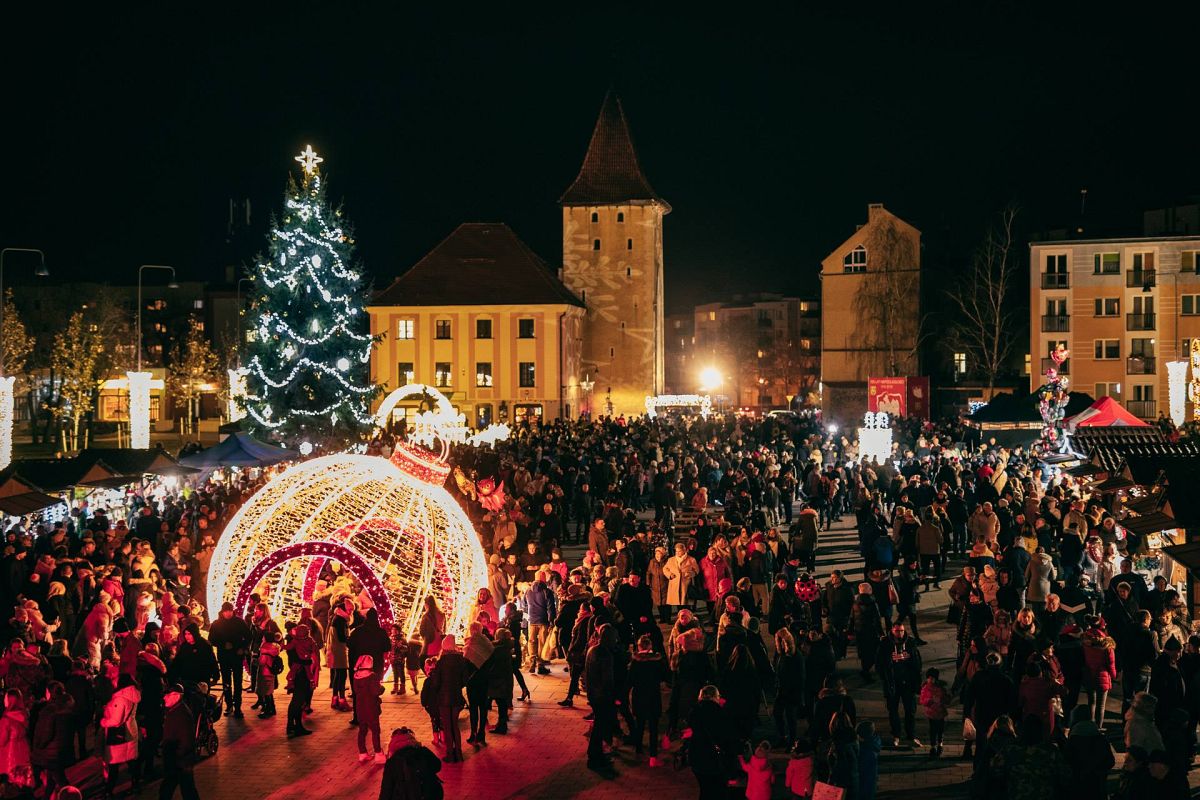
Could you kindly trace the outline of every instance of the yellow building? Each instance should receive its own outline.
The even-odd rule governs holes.
[[[1096,397],[1111,396],[1134,414],[1149,421],[1169,412],[1167,361],[1187,360],[1192,339],[1200,336],[1200,276],[1196,275],[1200,251],[1200,236],[1165,236],[1137,238],[1049,241],[1030,244],[1031,298],[1031,389],[1036,389],[1044,380],[1045,371],[1051,366],[1050,354],[1060,342],[1071,351],[1065,368],[1073,389]]]
[[[580,388],[580,337],[584,310],[580,301],[505,224],[467,223],[460,226],[414,266],[375,296],[367,308],[373,333],[382,337],[371,358],[372,380],[385,386],[385,393],[410,382],[438,387],[476,428],[494,421],[521,422],[573,417],[586,409],[587,398]],[[415,402],[398,406],[393,416],[402,418],[415,408]]]
[[[664,391],[663,256],[663,219],[671,207],[655,193],[642,172],[619,99],[610,91],[605,100],[579,174],[560,199],[563,217],[563,283],[587,305],[583,327],[583,373],[595,383],[596,413],[645,414],[645,396]]]
[[[885,209],[881,203],[868,206],[868,220],[821,262],[821,351],[822,407],[824,414],[846,420],[860,417],[867,409],[867,380],[872,377],[920,375],[919,352],[921,319],[920,294],[920,231]]]

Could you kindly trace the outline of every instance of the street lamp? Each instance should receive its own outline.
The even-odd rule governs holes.
[[[137,371],[141,372],[142,338],[141,324],[142,310],[142,278],[144,270],[149,269],[168,270],[171,274],[171,278],[167,285],[167,289],[178,289],[179,285],[176,280],[176,272],[173,266],[145,264],[139,267],[137,289],[136,335],[137,365]]]
[[[0,333],[3,329],[4,297],[3,282],[3,274],[4,260],[9,252],[35,253],[39,255],[39,265],[35,270],[35,275],[39,277],[46,277],[50,274],[45,265],[45,253],[39,249],[10,247],[0,250]],[[4,375],[4,365],[3,361],[4,351],[0,346],[0,375]]]
[[[6,468],[12,460],[12,439],[14,422],[15,390],[15,377],[0,377],[0,469]],[[48,276],[48,271],[45,266],[45,255],[40,249],[26,248],[4,248],[0,253],[0,337],[3,332],[3,314],[5,302],[3,287],[3,270],[4,260],[9,252],[35,253],[39,255],[39,265],[34,273],[40,277]],[[0,342],[0,376],[4,376],[3,351],[3,342]]]
[[[721,371],[714,366],[710,366],[703,369],[700,374],[701,391],[713,391],[721,385],[723,378]]]
[[[595,385],[595,381],[590,379],[590,374],[585,374],[585,378],[580,382],[580,386],[587,395],[587,411],[590,416],[592,411],[591,402],[591,393]]]

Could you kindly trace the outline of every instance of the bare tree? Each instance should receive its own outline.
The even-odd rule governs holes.
[[[969,364],[987,382],[988,396],[992,394],[997,376],[1003,369],[1013,349],[1016,314],[1008,305],[1009,295],[1016,279],[1017,259],[1014,249],[1013,229],[1018,210],[1010,206],[1001,213],[999,221],[989,227],[984,239],[972,257],[971,266],[958,285],[947,291],[952,313],[948,328],[947,345],[952,351],[965,353]]]
[[[923,338],[924,319],[920,309],[919,284],[919,258],[912,239],[899,229],[893,220],[885,218],[874,225],[866,240],[868,256],[867,273],[854,298],[854,308],[860,322],[858,333],[862,338],[864,347],[869,351],[886,354],[884,368],[889,376],[903,375],[911,364],[914,369],[916,356]]]
[[[213,381],[219,362],[217,355],[212,351],[204,332],[203,323],[193,315],[188,321],[188,332],[181,342],[178,338],[171,352],[167,378],[175,398],[181,407],[181,434],[186,435],[194,433],[193,422],[199,415],[198,403],[201,396],[201,386]]]
[[[739,406],[746,403],[742,392],[748,387],[754,387],[754,399],[751,404],[756,403],[761,347],[761,337],[756,320],[753,316],[743,314],[727,318],[723,323],[720,330],[720,347],[722,358],[734,379],[734,404]]]

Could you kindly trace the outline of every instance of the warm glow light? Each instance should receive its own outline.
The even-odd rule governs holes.
[[[317,165],[323,162],[323,158],[319,157],[310,145],[306,145],[305,150],[298,156],[293,159],[301,164],[305,173],[312,176],[317,170]]]
[[[474,445],[491,444],[509,437],[511,430],[506,423],[492,424],[471,436],[465,424],[465,415],[458,413],[448,399],[436,388],[421,384],[407,384],[389,393],[375,413],[375,424],[381,428],[385,428],[394,409],[402,401],[411,397],[427,397],[432,401],[433,409],[416,415],[411,418],[413,428],[409,435],[410,440],[432,449],[434,440],[439,440],[446,445],[453,443],[466,443]]]
[[[1168,373],[1169,403],[1170,416],[1173,422],[1177,427],[1183,425],[1185,421],[1187,390],[1187,374],[1189,362],[1185,361],[1171,361],[1166,364]]]
[[[152,373],[131,371],[126,373],[128,383],[129,405],[130,447],[134,449],[147,449],[151,446],[150,437],[150,397],[152,378]]]
[[[684,407],[698,407],[700,415],[705,419],[711,412],[712,404],[709,395],[685,394],[687,395],[668,395],[646,396],[645,401],[645,406],[648,417],[652,418],[657,417],[657,408]]]
[[[247,392],[247,377],[250,370],[243,368],[228,370],[229,382],[229,391],[227,411],[230,422],[237,421],[245,417],[247,413],[243,401]]]
[[[14,394],[15,376],[0,377],[0,470],[5,468],[12,462],[13,433],[14,425]]]
[[[867,412],[864,417],[864,425],[858,429],[858,452],[860,460],[882,464],[891,456],[893,435],[888,414],[883,412],[877,413]]]
[[[700,387],[702,391],[710,392],[718,388],[722,383],[723,377],[721,371],[715,367],[710,366],[703,369],[700,373]]]

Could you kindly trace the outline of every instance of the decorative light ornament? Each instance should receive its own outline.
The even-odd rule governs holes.
[[[300,444],[298,449],[301,455],[306,456],[310,455],[313,451],[313,447],[312,443],[308,441],[305,441]]]
[[[229,600],[243,613],[252,593],[257,593],[280,621],[297,619],[301,608],[309,603],[326,559],[336,560],[362,585],[384,624],[395,624],[408,638],[416,634],[427,595],[437,598],[446,616],[446,633],[461,635],[467,631],[476,591],[487,584],[487,564],[478,537],[462,509],[443,486],[451,469],[445,458],[449,442],[442,439],[438,450],[399,440],[391,459],[351,453],[324,456],[295,465],[269,481],[233,517],[213,554],[209,575],[208,604],[210,610]],[[459,436],[448,399],[430,388],[435,407],[424,422],[436,435]]]
[[[14,418],[14,396],[15,376],[0,377],[0,469],[6,468],[12,461]]]
[[[320,330],[320,325],[318,320],[314,319],[311,324],[311,331],[314,333],[318,333]]]
[[[130,371],[126,373],[128,384],[130,439],[130,447],[134,449],[150,449],[150,400],[152,373],[146,372]]]
[[[319,157],[310,145],[306,145],[306,149],[293,159],[301,164],[306,175],[315,175],[318,170],[318,165],[323,162],[323,158]]]
[[[392,411],[402,401],[411,397],[427,397],[431,400],[432,410],[423,412],[412,418],[412,429],[409,434],[410,440],[431,448],[435,439],[443,442],[443,451],[447,452],[449,443],[465,443],[477,446],[507,439],[512,430],[505,423],[493,424],[474,434],[470,434],[465,424],[465,415],[458,413],[448,399],[437,388],[413,383],[393,390],[384,400],[375,413],[374,422],[379,428],[386,428]]]
[[[344,357],[338,359],[337,364],[337,368],[343,372],[347,371],[350,367],[350,363],[348,359]]]
[[[680,395],[649,395],[645,397],[645,407],[648,418],[656,418],[658,408],[683,407],[697,407],[702,418],[706,418],[711,412],[712,403],[709,395],[688,394]]]
[[[1183,425],[1185,421],[1186,411],[1186,403],[1188,391],[1187,383],[1188,361],[1171,361],[1166,364],[1168,376],[1169,402],[1170,417],[1176,427]]]
[[[244,402],[247,392],[247,377],[250,371],[244,368],[228,369],[229,383],[229,392],[227,408],[228,417],[231,422],[237,421],[247,416]]]
[[[890,423],[889,415],[885,412],[872,413],[868,411],[864,416],[864,425],[858,429],[858,454],[861,461],[882,464],[891,457],[892,451],[893,433]]]
[[[1200,337],[1191,339],[1190,352],[1191,378],[1188,387],[1188,398],[1193,404],[1193,420],[1200,414]]]

